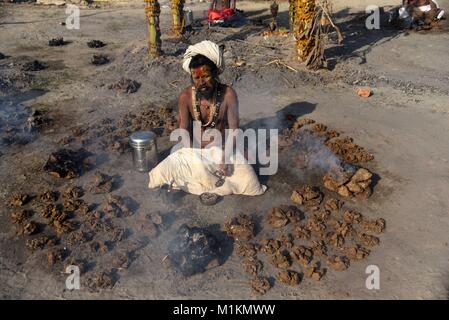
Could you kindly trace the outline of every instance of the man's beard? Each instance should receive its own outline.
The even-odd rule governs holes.
[[[197,91],[199,92],[200,96],[201,97],[207,99],[211,99],[213,96],[215,90],[216,84],[215,82],[212,86],[209,86],[205,85],[198,88]]]

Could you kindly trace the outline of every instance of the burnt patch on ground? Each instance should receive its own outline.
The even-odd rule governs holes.
[[[43,70],[49,67],[48,66],[46,63],[45,63],[38,60],[34,60],[23,64],[22,67],[22,71],[33,71],[31,72]]]
[[[93,55],[92,59],[91,60],[91,64],[96,65],[104,65],[109,63],[110,61],[109,57],[105,55],[99,54],[97,55]]]
[[[134,80],[129,79],[125,78],[121,78],[118,82],[110,85],[109,88],[114,90],[120,93],[127,94],[129,94],[137,92],[141,85],[140,83]]]
[[[49,155],[49,158],[43,168],[43,170],[56,177],[61,178],[68,179],[72,179],[81,176],[86,170],[90,170],[93,166],[92,161],[92,154],[84,149],[73,150],[67,149],[61,149]]]
[[[63,37],[57,37],[59,38],[54,38],[50,40],[49,40],[48,44],[50,47],[54,47],[63,46],[69,43],[68,41],[64,41]]]
[[[106,46],[106,44],[100,40],[92,40],[88,42],[87,41],[87,46],[90,48],[101,48],[105,46]]]
[[[172,266],[185,276],[191,276],[198,273],[201,273],[209,269],[220,265],[220,257],[222,254],[222,248],[217,238],[207,229],[196,227],[189,227],[184,224],[178,230],[175,237],[170,243],[168,249],[169,258]]]

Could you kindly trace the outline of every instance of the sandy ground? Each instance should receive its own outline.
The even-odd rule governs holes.
[[[339,1],[334,4],[337,20],[346,38],[344,46],[330,45],[328,55],[332,71],[307,72],[292,59],[293,41],[289,38],[263,38],[250,28],[238,27],[225,30],[199,32],[191,38],[192,42],[208,38],[226,43],[228,62],[237,57],[248,61],[245,70],[230,66],[223,76],[224,81],[233,85],[239,95],[242,124],[270,124],[284,112],[310,117],[350,136],[375,155],[375,161],[366,165],[380,176],[373,196],[366,201],[349,201],[350,205],[371,218],[384,217],[387,221],[387,232],[381,236],[381,245],[365,260],[353,264],[347,272],[330,273],[320,282],[305,281],[297,289],[276,285],[262,298],[281,299],[448,299],[449,245],[449,212],[448,187],[449,151],[449,99],[448,33],[443,30],[424,33],[406,33],[388,29],[367,31],[354,13],[361,12],[371,1]],[[59,23],[65,20],[64,8],[27,5],[4,5],[0,7],[0,51],[8,57],[0,62],[2,108],[17,104],[45,109],[54,120],[54,125],[41,133],[30,143],[23,146],[1,146],[0,167],[0,196],[2,204],[13,192],[39,193],[44,187],[63,188],[67,182],[47,176],[41,169],[49,154],[60,147],[57,143],[72,127],[94,125],[106,117],[117,119],[129,111],[138,111],[150,104],[171,106],[188,79],[179,66],[187,44],[163,42],[166,59],[147,62],[145,43],[146,30],[142,4],[102,5],[100,9],[86,8],[81,11],[81,30],[67,30]],[[130,230],[130,240],[142,239],[145,244],[129,268],[116,273],[114,289],[66,291],[62,265],[47,267],[42,252],[31,254],[25,249],[25,238],[16,236],[9,218],[10,210],[4,205],[0,205],[0,297],[26,299],[134,298],[165,299],[179,298],[230,299],[252,299],[247,276],[240,267],[240,258],[232,254],[223,266],[186,279],[166,269],[161,262],[167,244],[177,227],[184,222],[200,225],[222,224],[241,211],[261,217],[273,205],[287,203],[292,188],[302,181],[281,172],[265,181],[269,188],[265,195],[258,197],[229,196],[213,207],[203,207],[193,195],[180,195],[175,199],[162,198],[159,192],[146,189],[147,175],[136,173],[132,168],[130,155],[115,156],[104,153],[98,154],[100,171],[121,176],[121,184],[115,193],[133,198],[138,204],[136,212],[161,212],[171,219],[167,229],[156,239],[148,239],[133,216],[116,222]],[[142,86],[136,94],[120,96],[106,87],[124,75],[141,82]],[[266,3],[244,1],[239,6],[251,19],[268,14]],[[19,72],[21,63],[32,58],[48,62],[50,68],[31,75]],[[377,265],[380,269],[380,290],[368,290],[365,286],[367,265]],[[89,60],[94,52],[106,53],[113,59],[108,66],[90,67]],[[161,25],[163,34],[167,34],[170,20],[166,1],[162,1]],[[98,258],[92,272],[108,267],[114,251]],[[72,43],[56,48],[47,46],[48,39],[61,35]],[[354,93],[357,86],[371,86],[374,95],[362,100]],[[99,39],[107,43],[106,48],[90,49],[84,44],[90,39]],[[268,63],[282,54],[283,61],[296,68],[297,72]],[[207,9],[207,3],[189,3],[197,18]],[[93,174],[89,172],[72,183],[84,186]],[[286,22],[286,3],[281,3],[280,22]],[[88,195],[88,201],[101,203],[103,197]],[[274,45],[278,48],[270,53],[262,45]],[[378,5],[395,5],[394,1],[378,1]],[[166,138],[159,141],[161,150],[167,147]],[[449,2],[440,0],[441,5],[449,10]]]

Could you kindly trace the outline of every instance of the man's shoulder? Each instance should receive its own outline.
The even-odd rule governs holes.
[[[237,96],[236,91],[230,86],[223,84],[222,83],[224,95],[225,97],[228,96],[233,97]]]
[[[238,105],[238,99],[236,91],[230,86],[226,85],[223,85],[224,87],[223,99],[227,105],[236,106]]]
[[[186,87],[180,94],[179,97],[180,100],[189,99],[190,99],[191,95],[191,86]]]

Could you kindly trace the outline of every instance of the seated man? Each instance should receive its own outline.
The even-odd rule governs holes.
[[[431,0],[403,0],[402,6],[399,10],[399,18],[406,20],[409,20],[410,27],[424,25],[430,25],[432,21],[439,20],[444,16],[444,12],[435,1]]]
[[[212,194],[223,196],[233,194],[249,195],[253,196],[263,194],[267,187],[260,184],[252,166],[244,161],[240,162],[233,158],[235,148],[239,151],[234,154],[242,154],[240,150],[235,144],[238,132],[232,132],[230,136],[226,136],[228,130],[238,129],[239,123],[237,95],[231,87],[220,83],[218,76],[224,69],[223,52],[218,45],[210,41],[204,41],[195,45],[189,46],[184,56],[183,69],[190,74],[192,85],[181,92],[178,102],[179,108],[178,117],[179,129],[172,132],[171,139],[182,139],[171,151],[170,155],[149,172],[149,188],[157,188],[166,185],[174,189],[180,189],[190,193],[209,197]],[[209,134],[211,138],[204,138],[203,134]],[[232,147],[225,145],[232,142]]]
[[[184,57],[183,69],[191,75],[192,86],[187,87],[179,96],[178,105],[179,109],[178,116],[179,127],[186,130],[190,133],[188,138],[182,139],[185,141],[194,142],[202,148],[212,144],[223,146],[225,145],[225,129],[238,129],[239,125],[238,104],[238,99],[235,91],[230,87],[221,83],[218,77],[224,68],[222,48],[210,41],[204,41],[188,48]],[[218,141],[202,140],[203,134],[208,129],[217,129],[221,134],[222,140]],[[193,140],[198,138],[193,132],[193,122],[197,120],[201,127],[201,141]],[[227,167],[222,164],[219,168],[224,171]]]
[[[263,194],[267,187],[260,184],[252,166],[247,162],[245,155],[242,151],[244,147],[235,146],[240,137],[239,129],[238,100],[235,91],[230,87],[219,82],[218,75],[224,70],[223,50],[216,44],[210,41],[203,41],[195,45],[189,46],[184,56],[183,69],[190,74],[192,85],[182,91],[178,101],[179,109],[178,116],[179,128],[171,133],[170,139],[181,141],[172,148],[170,155],[149,172],[149,188],[157,188],[166,185],[174,189],[180,189],[190,193],[209,197],[212,194],[223,196],[233,194],[249,195],[253,196]],[[256,146],[256,141],[251,143]]]

